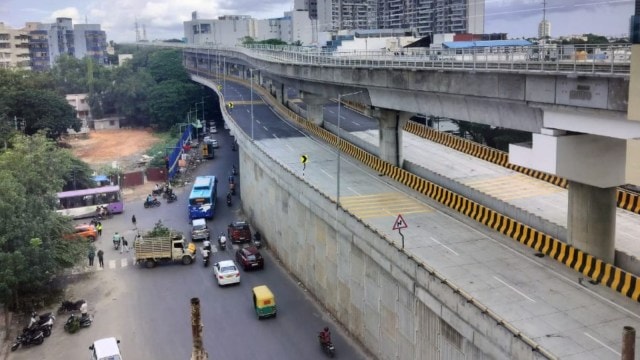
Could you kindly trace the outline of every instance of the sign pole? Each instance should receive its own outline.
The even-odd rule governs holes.
[[[404,236],[401,232],[401,230],[402,229],[398,228],[398,232],[401,237],[401,250],[403,250],[405,245]]]

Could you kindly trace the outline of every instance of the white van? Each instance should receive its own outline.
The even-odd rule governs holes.
[[[120,340],[117,340],[114,336],[109,338],[105,338],[95,341],[89,348],[91,351],[91,360],[122,360],[122,358],[119,347]]]

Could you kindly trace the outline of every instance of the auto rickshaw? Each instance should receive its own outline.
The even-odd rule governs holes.
[[[275,317],[277,312],[276,307],[275,298],[273,294],[270,290],[266,285],[255,286],[252,290],[254,308],[259,319],[272,316]]]

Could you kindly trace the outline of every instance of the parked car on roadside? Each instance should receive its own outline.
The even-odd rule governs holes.
[[[264,260],[258,249],[254,246],[249,246],[241,248],[236,251],[236,260],[240,266],[242,266],[245,271],[252,269],[264,269]]]

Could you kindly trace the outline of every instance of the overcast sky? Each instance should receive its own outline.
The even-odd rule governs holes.
[[[148,40],[183,37],[183,22],[191,19],[191,11],[197,10],[200,18],[216,18],[222,15],[248,15],[260,19],[279,17],[293,6],[293,0],[0,0],[0,21],[14,28],[22,28],[26,21],[53,22],[56,17],[71,17],[74,23],[98,23],[107,33],[108,40],[119,42],[135,40],[135,22],[145,25]],[[551,36],[590,33],[606,35],[622,35],[628,33],[629,18],[632,14],[635,0],[547,0],[547,17],[552,27]],[[537,33],[537,25],[542,19],[542,0],[485,0],[485,32],[506,32],[511,37],[535,37]]]

